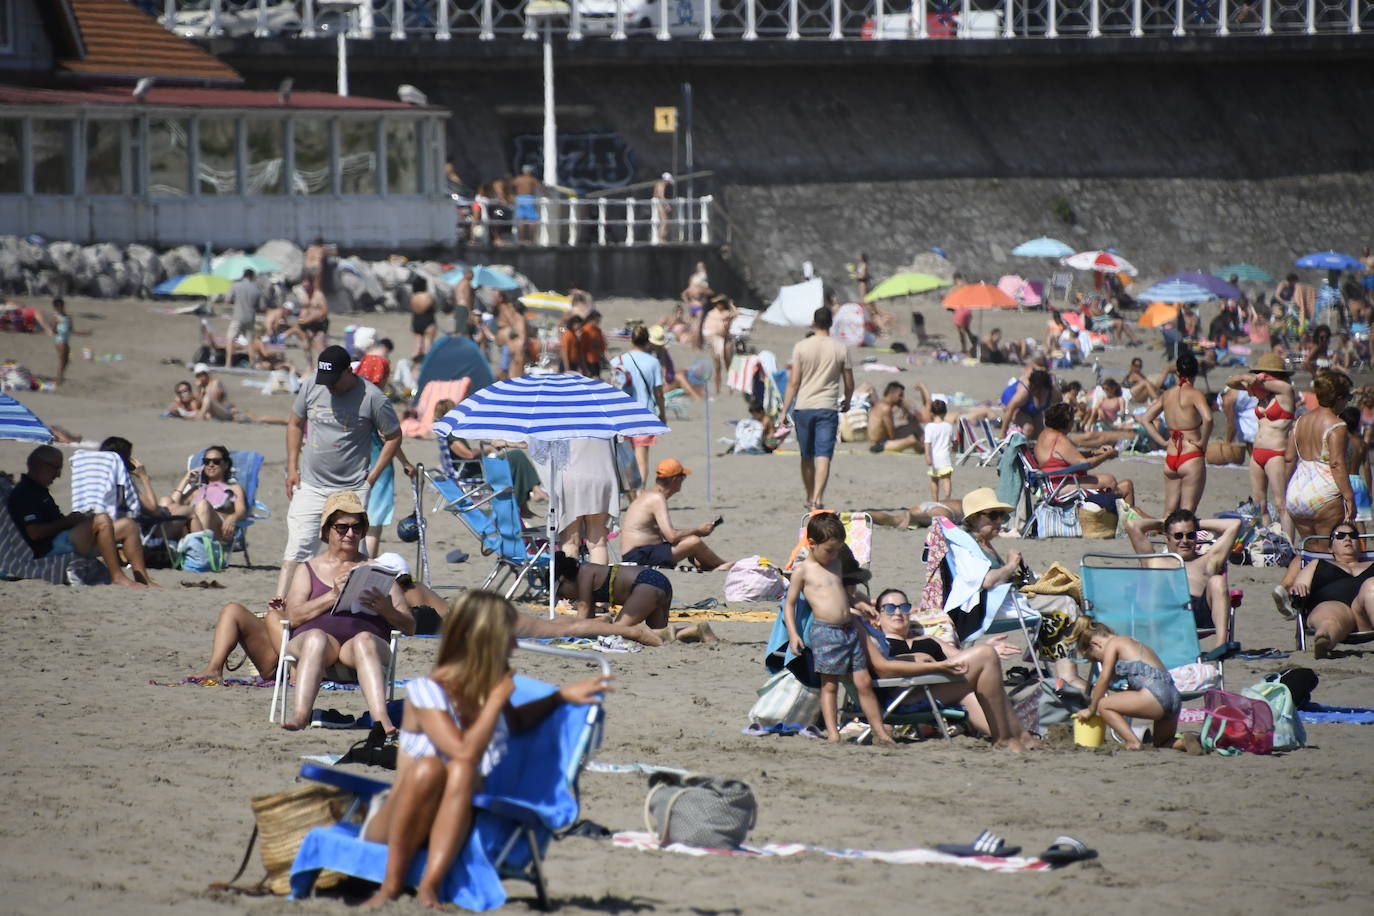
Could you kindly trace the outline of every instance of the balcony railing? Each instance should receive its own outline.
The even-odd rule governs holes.
[[[555,28],[570,40],[647,38],[659,40],[980,40],[1028,38],[1183,37],[1357,34],[1374,27],[1374,0],[903,0],[896,4],[879,0],[575,0]],[[430,39],[436,40],[516,38],[534,40],[538,35],[524,15],[525,0],[360,0],[350,10],[342,0],[137,0],[138,4],[160,14],[163,25],[187,37],[252,36],[321,37],[343,31],[351,38]]]
[[[459,204],[463,220],[459,228],[470,245],[530,244],[544,246],[638,247],[671,244],[712,244],[713,196],[658,199],[601,197],[589,199],[535,198],[538,219],[519,219],[518,209],[483,197]]]

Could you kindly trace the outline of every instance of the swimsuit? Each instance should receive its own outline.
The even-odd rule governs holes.
[[[1332,430],[1344,424],[1338,420],[1323,431],[1321,451],[1318,459],[1312,460],[1303,458],[1299,449],[1297,464],[1289,481],[1286,496],[1286,503],[1290,516],[1307,520],[1315,518],[1325,506],[1342,497],[1330,465],[1327,438]]]
[[[1166,454],[1165,460],[1166,466],[1171,472],[1177,473],[1181,466],[1194,459],[1202,459],[1205,454],[1201,451],[1170,455]],[[1194,427],[1173,429],[1170,432],[1170,442],[1178,449],[1183,448],[1184,433],[1201,429],[1201,423]],[[1179,378],[1179,387],[1191,387],[1191,380]]]
[[[389,639],[390,627],[379,615],[371,613],[354,614],[342,611],[331,612],[327,611],[291,630],[292,637],[302,632],[318,629],[333,637],[341,646],[356,636],[369,633],[385,641]],[[313,600],[330,591],[330,586],[321,580],[310,563],[306,562],[305,567],[310,577],[311,589],[308,600]]]
[[[1257,405],[1254,410],[1256,417],[1261,420],[1267,420],[1274,422],[1297,419],[1292,413],[1282,407],[1276,396],[1273,396],[1266,405]],[[1262,468],[1266,467],[1267,462],[1276,457],[1282,457],[1286,454],[1284,450],[1277,450],[1254,448],[1252,452],[1252,460]],[[1251,390],[1251,394],[1257,397],[1262,393]]]
[[[811,624],[810,637],[815,670],[819,674],[838,676],[847,676],[856,671],[866,670],[867,662],[863,642],[852,619],[843,624],[834,624],[814,619]]]
[[[666,594],[670,604],[672,597],[672,585],[666,576],[654,569],[645,568],[639,570],[627,593],[621,599],[627,599],[636,586],[645,585],[658,589]],[[622,567],[613,565],[605,582],[592,590],[591,598],[595,602],[614,604],[612,597],[615,593],[615,582],[617,573]]]
[[[1349,606],[1353,604],[1364,582],[1374,576],[1374,562],[1359,574],[1353,575],[1336,564],[1324,559],[1319,559],[1304,603],[1308,609],[1328,601],[1335,601]]]
[[[54,330],[54,341],[58,344],[68,344],[71,332],[71,320],[69,316],[65,315],[61,315],[57,319]]]
[[[1257,448],[1252,449],[1252,460],[1262,468],[1267,465],[1268,461],[1274,458],[1283,458],[1286,454],[1285,450],[1276,450]]]
[[[1125,681],[1129,690],[1143,690],[1151,694],[1159,703],[1163,710],[1163,719],[1174,719],[1178,716],[1182,700],[1178,690],[1169,673],[1143,661],[1125,661],[1117,660],[1113,670],[1113,677]]]
[[[945,661],[946,657],[942,645],[936,640],[928,637],[911,640],[905,640],[894,637],[887,637],[888,656],[892,657],[904,655],[925,654],[930,656],[936,661]]]
[[[461,729],[463,724],[446,690],[437,682],[429,678],[416,678],[408,683],[406,689],[408,702],[414,708],[443,710],[449,714],[455,726]],[[483,753],[478,769],[482,776],[488,775],[505,754],[509,733],[504,711],[497,719],[488,744]],[[399,749],[413,759],[435,756],[445,763],[449,762],[448,756],[437,749],[425,731],[412,731],[401,729],[399,736]]]
[[[1195,630],[1213,630],[1215,626],[1208,596],[1205,592],[1201,595],[1190,595],[1189,605],[1195,619]]]
[[[1004,390],[1001,396],[1001,402],[1003,406],[1007,406],[1015,395],[1017,386],[1026,387],[1028,394],[1028,399],[1021,409],[1030,417],[1035,417],[1042,413],[1051,403],[1048,395],[1044,404],[1037,404],[1027,385],[1018,379],[1012,381]]]

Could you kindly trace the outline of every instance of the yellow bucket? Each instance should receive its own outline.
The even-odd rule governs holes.
[[[1085,721],[1074,719],[1074,740],[1076,745],[1093,748],[1102,746],[1105,739],[1105,729],[1104,724],[1100,716],[1095,716]]]

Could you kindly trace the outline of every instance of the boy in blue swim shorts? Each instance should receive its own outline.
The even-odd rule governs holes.
[[[799,597],[806,601],[813,617],[809,633],[815,669],[821,680],[821,710],[828,741],[838,743],[838,692],[841,681],[851,678],[859,698],[860,707],[871,725],[875,744],[896,745],[882,722],[882,713],[873,687],[859,625],[850,609],[856,598],[852,586],[846,586],[841,577],[841,556],[845,543],[845,528],[834,512],[818,512],[807,523],[808,556],[794,569],[784,606],[784,619],[789,635],[789,644],[793,653],[800,655],[806,645],[798,625],[796,609]]]

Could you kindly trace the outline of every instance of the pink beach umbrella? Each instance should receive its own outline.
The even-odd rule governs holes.
[[[1004,275],[999,280],[997,285],[1000,290],[1020,303],[1027,306],[1039,306],[1042,302],[1042,298],[1031,283],[1016,275]]]
[[[1117,254],[1108,251],[1092,250],[1079,252],[1061,259],[1061,264],[1080,270],[1088,270],[1106,273],[1123,273],[1135,277],[1139,272],[1129,261]]]

